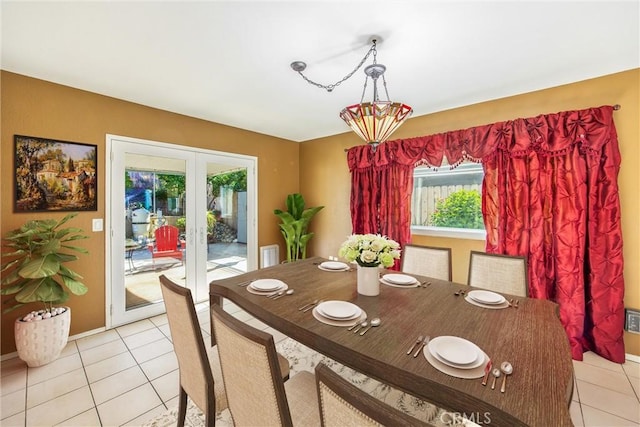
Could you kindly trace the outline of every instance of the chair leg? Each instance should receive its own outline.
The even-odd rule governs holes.
[[[185,423],[186,414],[187,406],[187,395],[185,391],[182,386],[180,386],[179,397],[179,403],[177,423],[177,427],[184,427]]]
[[[205,425],[208,427],[215,427],[216,414],[215,409],[215,398],[212,393],[207,400],[207,407],[205,411]]]

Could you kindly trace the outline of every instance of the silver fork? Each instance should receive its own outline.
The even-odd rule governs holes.
[[[317,302],[313,303],[308,307],[302,310],[302,312],[306,312],[310,310],[315,306],[323,302],[323,300],[318,300]]]
[[[422,343],[418,346],[418,348],[414,354],[413,355],[414,358],[416,358],[423,348],[425,346],[429,343],[430,339],[430,336],[426,335]]]
[[[304,310],[306,308],[310,307],[308,306],[313,306],[318,303],[318,300],[315,300],[302,306],[297,309],[301,311]]]

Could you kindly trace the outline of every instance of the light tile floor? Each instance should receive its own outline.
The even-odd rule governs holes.
[[[177,404],[178,384],[177,362],[172,347],[166,316],[162,315],[70,342],[57,360],[43,367],[29,369],[18,357],[1,362],[1,402],[0,423],[1,427],[22,426],[138,426]],[[586,353],[583,362],[574,362],[576,386],[570,409],[575,426],[640,426],[640,364],[629,361],[620,366],[591,353]],[[253,326],[273,334],[277,342],[286,337],[232,304],[227,304],[224,309]],[[210,339],[208,305],[202,303],[198,308],[198,315],[205,340]]]

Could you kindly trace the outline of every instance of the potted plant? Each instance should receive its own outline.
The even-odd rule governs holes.
[[[306,258],[306,247],[308,242],[314,233],[307,233],[308,226],[311,220],[324,206],[316,207],[305,209],[305,202],[303,197],[300,193],[288,194],[286,201],[287,211],[283,211],[279,209],[274,209],[274,214],[278,216],[281,220],[280,228],[285,240],[287,251],[287,261],[290,262]]]
[[[87,249],[69,244],[74,241],[88,238],[80,228],[62,226],[78,214],[73,212],[59,221],[50,219],[29,221],[20,228],[7,233],[4,246],[12,250],[1,255],[11,259],[2,265],[1,295],[14,295],[5,301],[9,305],[4,314],[29,303],[42,303],[44,308],[32,312],[16,320],[15,325],[15,333],[16,345],[19,357],[31,367],[40,366],[55,360],[67,343],[70,325],[70,307],[53,307],[67,301],[71,293],[78,295],[86,294],[88,288],[80,281],[83,277],[63,264],[80,258],[71,252],[88,253]]]

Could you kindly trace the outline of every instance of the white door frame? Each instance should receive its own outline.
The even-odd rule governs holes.
[[[199,201],[206,200],[206,185],[202,179],[202,185],[196,185],[196,180],[201,180],[202,174],[201,159],[247,168],[247,271],[257,269],[257,249],[258,241],[257,218],[257,157],[216,151],[136,138],[107,134],[106,138],[105,199],[107,208],[105,210],[105,308],[106,328],[109,329],[138,319],[163,313],[165,309],[163,304],[154,304],[147,309],[133,310],[137,313],[122,317],[121,312],[118,320],[114,318],[114,293],[112,288],[115,271],[124,271],[124,257],[114,256],[121,251],[124,230],[120,221],[113,217],[119,211],[120,218],[124,218],[124,195],[121,172],[122,165],[115,171],[113,150],[131,144],[137,144],[142,150],[151,147],[158,152],[168,150],[179,150],[185,154],[185,159],[190,158],[187,168],[187,172],[199,173],[196,179],[187,180],[187,192],[186,215],[196,216],[197,209],[203,205]],[[187,230],[187,251],[198,255],[190,258],[194,261],[187,263],[187,277],[194,277],[195,286],[202,290],[203,285],[197,282],[206,280],[206,250],[199,249],[199,239],[195,238],[197,230]],[[120,190],[121,194],[116,196],[115,192]],[[114,245],[118,245],[119,251],[115,250]],[[198,269],[198,265],[205,267]],[[203,176],[206,178],[206,169]],[[196,224],[195,220],[191,224]]]

